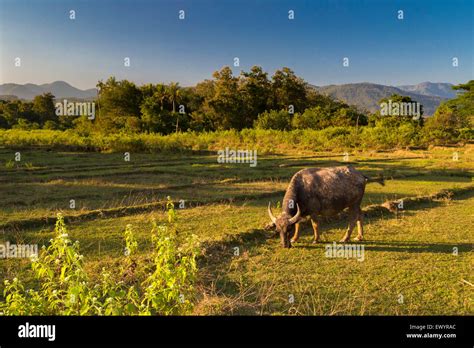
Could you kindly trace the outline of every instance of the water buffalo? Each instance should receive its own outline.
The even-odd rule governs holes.
[[[282,212],[278,217],[274,217],[271,210],[271,202],[268,206],[268,213],[272,222],[271,226],[280,234],[282,246],[288,248],[298,240],[301,219],[305,217],[310,216],[314,232],[314,243],[319,242],[320,235],[318,231],[318,217],[334,215],[349,207],[349,226],[341,242],[347,242],[350,238],[352,231],[357,223],[358,235],[354,240],[359,241],[363,240],[363,228],[361,204],[367,182],[377,182],[384,186],[383,178],[372,179],[364,175],[350,165],[330,168],[309,168],[298,171],[292,178],[283,199]],[[294,232],[293,237],[290,241],[290,235]]]

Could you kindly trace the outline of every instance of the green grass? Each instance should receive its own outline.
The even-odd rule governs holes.
[[[323,226],[323,243],[318,245],[311,244],[312,237],[308,226],[296,247],[289,250],[280,248],[278,239],[239,244],[244,255],[240,258],[228,256],[225,265],[220,262],[210,267],[219,274],[216,278],[227,296],[235,295],[237,284],[245,283],[244,288],[267,288],[265,292],[252,291],[233,309],[235,313],[330,315],[340,314],[349,315],[413,315],[472,314],[472,288],[461,280],[472,281],[472,233],[474,226],[472,215],[474,208],[474,199],[471,195],[460,201],[455,201],[449,204],[430,204],[419,207],[416,212],[408,212],[400,218],[367,219],[366,226],[365,258],[363,262],[352,259],[331,259],[325,257],[325,245],[339,239],[344,234],[345,224],[339,222]],[[458,247],[459,255],[453,256],[453,247]],[[294,295],[295,303],[289,303],[289,295]],[[398,303],[400,293],[404,299],[403,304]]]
[[[53,228],[47,223],[37,223],[29,227],[11,228],[15,223],[55,216],[57,212],[80,217],[95,209],[126,207],[120,215],[92,219],[86,218],[67,224],[72,240],[79,240],[86,259],[86,268],[93,276],[103,265],[112,263],[123,254],[123,232],[127,224],[132,224],[144,256],[150,250],[149,235],[152,218],[165,219],[165,212],[157,207],[137,213],[131,208],[152,202],[164,202],[168,194],[174,201],[185,200],[185,209],[178,210],[180,237],[195,233],[204,244],[200,261],[200,298],[195,314],[288,314],[323,315],[406,314],[411,315],[472,314],[472,287],[467,282],[474,283],[471,275],[472,257],[474,197],[470,191],[452,199],[430,201],[413,205],[397,215],[387,213],[366,218],[365,260],[361,262],[353,259],[332,259],[324,257],[324,244],[311,245],[311,226],[304,225],[300,242],[290,250],[281,249],[278,241],[262,228],[268,221],[266,206],[269,201],[280,201],[291,176],[302,167],[343,165],[342,153],[318,153],[259,155],[257,168],[242,164],[221,165],[216,162],[216,153],[176,154],[171,153],[133,154],[131,162],[125,162],[120,153],[62,152],[28,149],[21,150],[22,161],[8,166],[17,150],[2,148],[0,155],[0,242],[48,244]],[[349,162],[366,174],[374,176],[382,172],[387,179],[386,186],[367,185],[363,206],[409,197],[425,196],[447,189],[471,187],[474,168],[473,147],[458,148],[436,148],[420,151],[376,152],[351,152]],[[31,274],[27,260],[0,260],[0,278],[14,278],[20,271],[28,280]],[[347,227],[344,218],[322,223],[323,240],[328,243],[339,240]],[[76,199],[76,209],[69,209],[69,199]],[[452,161],[453,150],[459,152],[459,161]],[[459,248],[459,256],[452,255],[453,247]],[[239,247],[240,255],[234,256],[234,247]],[[401,293],[404,299],[403,304],[397,302]],[[294,303],[289,303],[289,295],[294,296]]]

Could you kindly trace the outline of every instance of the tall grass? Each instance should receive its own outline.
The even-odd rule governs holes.
[[[137,134],[120,133],[116,134],[107,134],[93,133],[87,136],[79,135],[73,130],[62,131],[52,130],[0,130],[0,146],[23,148],[40,146],[56,149],[67,149],[87,151],[116,152],[132,151],[137,152],[170,152],[193,151],[214,151],[225,147],[255,149],[262,153],[281,153],[298,150],[329,151],[339,151],[352,148],[365,149],[392,149],[400,147],[426,145],[415,127],[406,123],[398,127],[363,127],[359,128],[351,127],[331,127],[321,130],[296,130],[288,131],[253,129],[245,129],[241,131],[231,130],[199,133],[193,132],[188,132],[166,135],[141,133]]]

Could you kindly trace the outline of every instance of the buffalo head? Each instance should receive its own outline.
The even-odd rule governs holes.
[[[299,221],[301,216],[301,212],[298,203],[297,206],[297,213],[292,217],[285,211],[277,217],[272,214],[271,207],[271,202],[269,202],[268,209],[268,213],[271,219],[272,223],[276,229],[276,230],[280,235],[282,247],[289,248],[291,247],[290,237],[294,234],[295,228],[295,224]]]

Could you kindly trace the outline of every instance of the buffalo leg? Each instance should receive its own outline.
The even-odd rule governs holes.
[[[353,239],[356,241],[362,241],[363,239],[363,215],[361,210],[359,208],[358,218],[357,222],[358,234],[356,238]]]
[[[290,243],[293,243],[297,241],[299,237],[300,223],[296,223],[295,226],[295,232],[293,237],[290,241],[292,242]]]
[[[314,231],[314,238],[313,243],[318,243],[320,240],[320,236],[319,231],[318,222],[316,218],[312,216],[311,219],[312,226]]]
[[[356,223],[358,219],[358,213],[356,208],[355,210],[352,206],[349,211],[349,225],[346,233],[344,236],[340,241],[340,242],[344,243],[350,240],[350,237],[353,230],[356,225]]]

